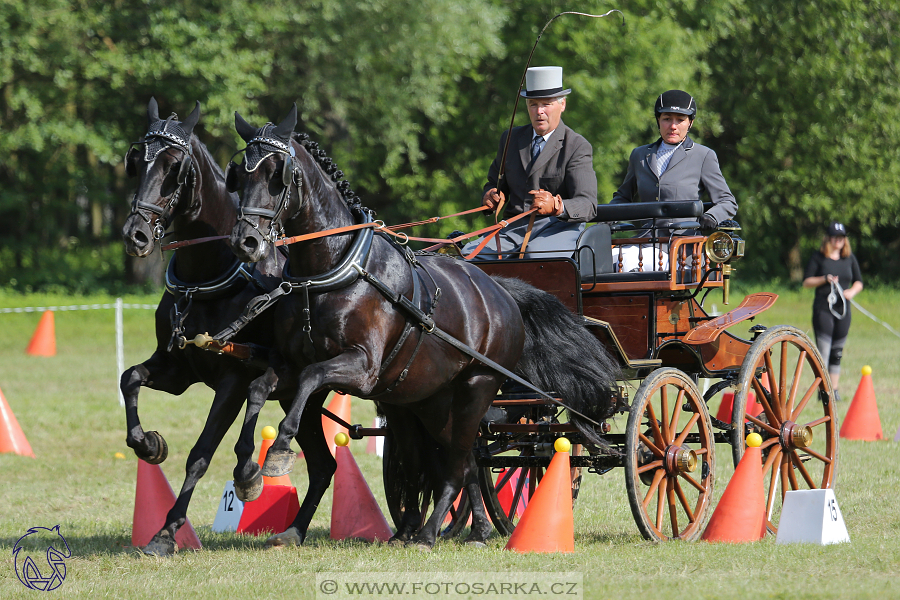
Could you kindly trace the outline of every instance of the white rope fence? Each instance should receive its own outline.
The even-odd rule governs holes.
[[[56,312],[111,309],[115,309],[116,351],[117,370],[116,387],[118,393],[120,406],[124,406],[124,399],[119,384],[119,378],[124,371],[124,348],[123,315],[124,309],[156,310],[157,305],[124,303],[122,298],[117,298],[115,303],[73,305],[63,306],[30,307],[0,308],[0,314],[45,312],[49,311]]]

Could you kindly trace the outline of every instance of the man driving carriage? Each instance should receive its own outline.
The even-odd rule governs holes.
[[[527,238],[525,258],[572,257],[579,235],[596,213],[597,181],[592,162],[592,147],[586,139],[565,125],[561,119],[571,89],[563,89],[561,66],[531,67],[526,72],[526,89],[520,93],[526,100],[531,124],[512,128],[503,177],[498,187],[507,133],[501,136],[498,152],[489,170],[488,181],[484,187],[483,204],[491,209],[503,202],[503,217],[508,219],[535,207],[538,211],[533,223],[522,219],[504,228],[496,237],[500,242],[500,255],[519,250]],[[493,241],[477,258],[497,259],[496,247]],[[472,253],[481,241],[480,237],[464,248],[464,254]]]
[[[688,135],[697,112],[696,102],[690,94],[681,90],[669,90],[656,98],[654,112],[660,136],[656,142],[635,148],[631,153],[625,178],[609,203],[685,201],[699,200],[702,194],[707,194],[714,205],[700,218],[701,231],[710,231],[723,221],[733,218],[737,211],[737,203],[721,172],[716,153],[709,148],[694,142]],[[623,247],[623,268],[627,271],[638,265],[638,246]],[[672,232],[665,228],[671,223],[658,221],[656,237],[667,239]],[[662,268],[667,268],[668,256],[664,251]],[[650,230],[639,232],[636,237],[648,237]]]

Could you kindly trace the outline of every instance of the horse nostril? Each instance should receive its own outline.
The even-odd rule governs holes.
[[[242,244],[243,248],[247,250],[248,253],[252,253],[256,251],[258,247],[258,242],[255,237],[249,236],[243,240]]]
[[[149,238],[142,231],[138,230],[132,234],[132,239],[135,244],[139,246],[146,246],[149,242]]]

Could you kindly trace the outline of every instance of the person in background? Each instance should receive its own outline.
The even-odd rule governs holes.
[[[695,201],[707,195],[714,205],[700,217],[701,231],[711,232],[721,222],[733,218],[737,211],[737,203],[722,174],[716,153],[709,148],[695,143],[688,134],[694,122],[697,110],[696,102],[690,94],[681,90],[669,90],[659,95],[655,101],[654,112],[660,138],[652,144],[637,147],[631,153],[625,177],[609,204],[640,202]],[[628,256],[624,257],[624,271],[637,264],[637,247],[628,247]],[[668,240],[670,231],[662,228],[657,235]],[[651,233],[645,229],[634,237],[647,237]],[[668,264],[668,254],[664,252],[664,267]],[[658,227],[669,224],[657,220]]]
[[[834,391],[835,402],[840,400],[839,391],[840,366],[844,344],[847,338],[851,322],[851,307],[849,301],[863,289],[861,274],[856,257],[852,254],[845,226],[835,221],[828,226],[824,240],[819,250],[812,255],[806,268],[802,285],[806,288],[816,288],[814,297],[812,321],[817,347],[826,363]]]
[[[507,153],[503,181],[498,185],[500,167],[507,136],[506,132],[501,136],[498,152],[490,167],[482,198],[483,205],[492,209],[505,200],[502,218],[510,218],[535,207],[538,211],[526,247],[525,258],[571,257],[584,224],[596,215],[597,181],[592,162],[592,147],[586,139],[565,125],[560,117],[566,108],[566,97],[572,90],[563,88],[561,66],[530,67],[526,72],[525,89],[520,93],[526,100],[530,124],[513,128]],[[497,236],[501,243],[501,255],[505,258],[516,257],[528,233],[528,220],[523,218],[504,228]],[[496,259],[496,246],[493,240],[477,258]],[[481,237],[464,246],[463,253],[470,254],[481,241]]]

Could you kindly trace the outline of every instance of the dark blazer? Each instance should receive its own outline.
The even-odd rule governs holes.
[[[722,174],[715,152],[687,137],[679,148],[675,150],[667,167],[661,178],[656,175],[657,159],[656,153],[661,143],[661,138],[652,144],[637,147],[632,151],[624,181],[614,195],[610,204],[634,202],[687,201],[702,199],[700,195],[707,194],[715,205],[706,212],[720,222],[733,218],[737,211],[737,203]]]
[[[528,191],[544,189],[554,195],[561,195],[566,210],[557,218],[563,221],[576,222],[590,221],[596,215],[597,181],[592,162],[592,147],[586,139],[569,128],[561,121],[532,165],[531,149],[534,132],[531,124],[513,128],[501,192],[505,193],[508,201],[503,214],[507,219],[531,208],[533,197]],[[499,168],[507,133],[501,136],[498,152],[489,170],[487,183],[484,188],[484,192],[497,186]]]

